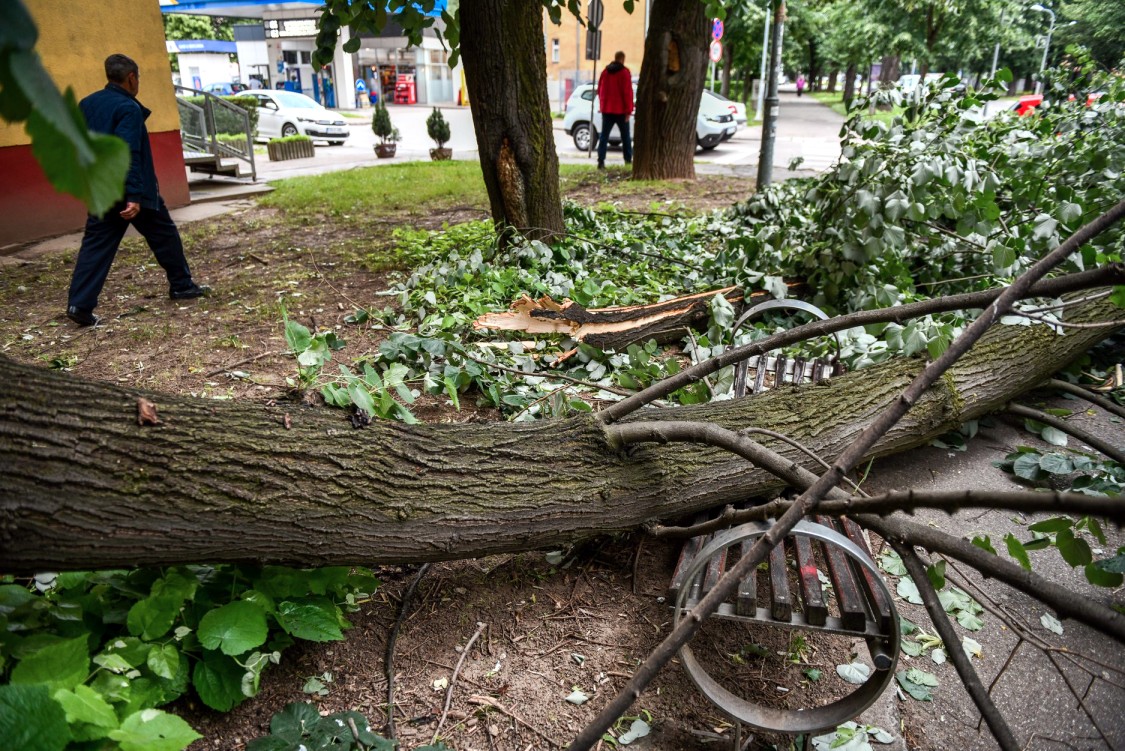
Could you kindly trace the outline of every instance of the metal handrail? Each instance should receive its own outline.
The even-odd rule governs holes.
[[[245,160],[250,163],[252,180],[256,181],[256,165],[254,151],[254,143],[249,114],[246,110],[211,93],[175,84],[176,93],[185,92],[190,96],[202,96],[205,105],[201,107],[177,95],[178,102],[189,109],[200,113],[204,133],[198,135],[185,133],[181,127],[182,140],[220,158],[226,156]],[[246,153],[218,140],[214,114],[216,106],[224,108],[241,119],[247,146]]]

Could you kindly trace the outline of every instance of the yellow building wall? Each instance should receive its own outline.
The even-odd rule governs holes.
[[[613,60],[614,52],[623,51],[626,55],[625,64],[634,76],[639,76],[644,48],[646,2],[637,2],[633,14],[626,13],[620,0],[605,0],[602,33],[601,55],[595,72],[593,61],[585,60],[585,49],[586,27],[580,26],[577,19],[567,11],[563,11],[561,25],[555,25],[545,11],[543,16],[547,55],[547,78],[557,80],[561,71],[564,77],[570,71],[576,69],[581,71],[580,81],[596,80],[596,75]],[[560,57],[557,63],[552,60],[552,44],[555,39],[559,40]]]
[[[145,124],[151,133],[179,130],[179,117],[173,89],[160,8],[157,0],[96,0],[76,3],[72,0],[24,0],[38,27],[39,37],[35,48],[60,91],[72,86],[78,100],[105,86],[104,61],[111,53],[126,54],[137,62],[140,70],[140,92],[137,98],[153,112]],[[23,125],[0,122],[0,147],[24,145],[30,142]]]

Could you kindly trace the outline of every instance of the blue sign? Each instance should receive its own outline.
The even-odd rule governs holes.
[[[714,40],[718,40],[722,38],[724,33],[724,23],[722,19],[715,18],[717,19],[713,19],[712,32],[712,37]]]

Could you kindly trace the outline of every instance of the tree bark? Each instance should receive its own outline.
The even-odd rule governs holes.
[[[308,407],[219,402],[151,394],[162,423],[138,426],[138,393],[0,359],[0,570],[10,573],[188,563],[251,561],[309,566],[417,562],[471,557],[557,545],[672,517],[778,489],[780,481],[728,453],[694,445],[645,446],[619,452],[591,416],[533,423],[408,425],[379,421],[364,429],[351,429],[342,412]],[[1038,384],[1109,332],[1105,329],[1077,329],[1060,338],[1044,326],[998,327],[988,334],[874,449],[875,456],[914,447],[996,408]],[[635,413],[634,419],[703,420],[733,429],[752,425],[784,433],[831,461],[920,370],[921,361],[903,359],[816,385],[779,389],[752,397],[708,405]],[[1072,320],[1124,316],[1103,300]],[[798,462],[804,458],[785,445],[778,450]]]
[[[695,179],[696,120],[700,104],[707,61],[707,21],[704,4],[696,0],[653,0],[637,96],[636,123],[636,140],[633,175],[636,180]]]
[[[827,93],[835,93],[837,87],[838,71],[837,69],[833,68],[828,73]]]
[[[542,22],[542,6],[535,0],[465,0],[461,8],[461,50],[482,169],[493,218],[499,230],[511,225],[531,238],[549,239],[564,232],[558,177],[558,162],[546,83],[546,59]]]
[[[845,72],[843,96],[843,101],[846,108],[850,109],[853,100],[855,96],[855,87],[858,70],[856,63],[849,63]]]

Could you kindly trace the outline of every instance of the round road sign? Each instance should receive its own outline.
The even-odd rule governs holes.
[[[715,40],[719,40],[723,37],[724,31],[724,23],[722,19],[715,18],[717,19],[713,19],[712,32],[712,38]]]
[[[717,38],[711,42],[709,56],[711,61],[717,63],[722,59],[723,49],[722,43]]]

